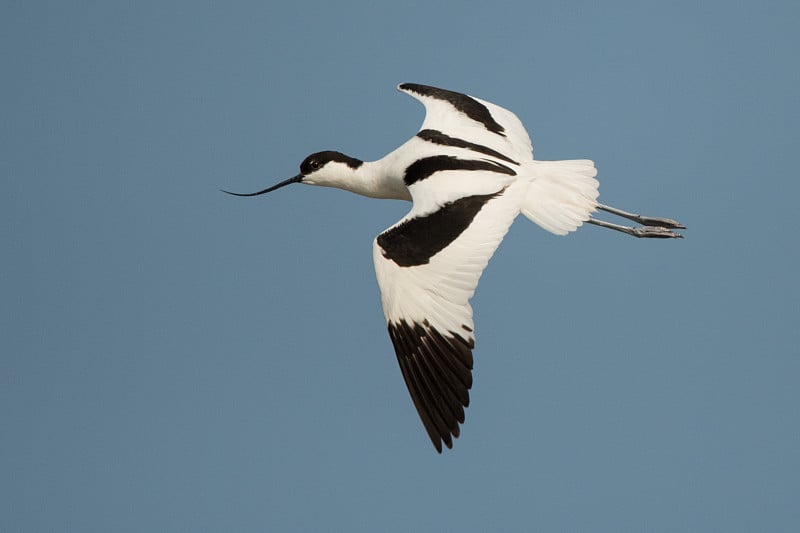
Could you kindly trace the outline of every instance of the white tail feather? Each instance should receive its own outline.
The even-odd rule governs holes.
[[[585,222],[597,206],[598,189],[599,183],[594,177],[597,173],[592,160],[567,160],[563,161],[535,161],[535,171],[521,207],[522,214],[544,229],[557,235],[564,235],[575,230]]]

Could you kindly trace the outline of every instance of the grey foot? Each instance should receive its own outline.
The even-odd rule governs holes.
[[[661,226],[652,226],[648,225],[633,227],[619,225],[595,219],[589,219],[587,222],[598,226],[619,231],[638,238],[683,238],[683,235],[672,231],[670,228]]]

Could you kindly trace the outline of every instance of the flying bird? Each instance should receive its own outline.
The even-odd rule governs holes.
[[[643,238],[681,238],[674,230],[686,228],[675,220],[634,214],[599,203],[595,166],[592,160],[534,161],[530,136],[515,114],[497,105],[462,93],[406,82],[397,88],[421,102],[426,109],[422,127],[415,136],[380,160],[368,162],[334,151],[315,152],[304,159],[297,175],[261,191],[247,194],[225,192],[239,196],[258,196],[294,183],[334,187],[369,197],[412,201],[411,210],[399,221],[378,235],[373,242],[373,259],[388,331],[405,383],[430,440],[440,454],[444,443],[450,449],[464,422],[472,381],[474,337],[473,313],[469,302],[487,263],[519,213],[553,234],[567,235],[585,222]],[[599,210],[634,221],[639,226],[626,226],[592,218]]]

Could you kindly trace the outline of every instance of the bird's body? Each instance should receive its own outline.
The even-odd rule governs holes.
[[[295,182],[340,188],[370,197],[413,201],[413,206],[406,216],[376,237],[373,246],[373,258],[388,330],[409,392],[431,440],[438,451],[459,434],[472,383],[474,327],[469,301],[489,260],[519,212],[551,233],[562,235],[575,230],[585,221],[641,237],[681,237],[670,230],[684,227],[669,219],[643,217],[598,204],[598,185],[594,164],[591,160],[534,161],[530,138],[520,120],[507,109],[467,95],[423,85],[403,83],[398,88],[422,102],[427,112],[419,133],[382,159],[368,163],[334,151],[312,153],[302,162],[300,174],[275,186],[246,196],[261,194]],[[639,222],[643,226],[632,228],[592,219],[591,214],[598,208]]]

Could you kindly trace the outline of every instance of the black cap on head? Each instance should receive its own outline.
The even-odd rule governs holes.
[[[333,161],[345,163],[350,167],[354,169],[362,165],[363,161],[351,157],[336,151],[322,151],[310,155],[304,159],[300,166],[301,175],[308,175],[318,170],[323,167],[329,162]]]

